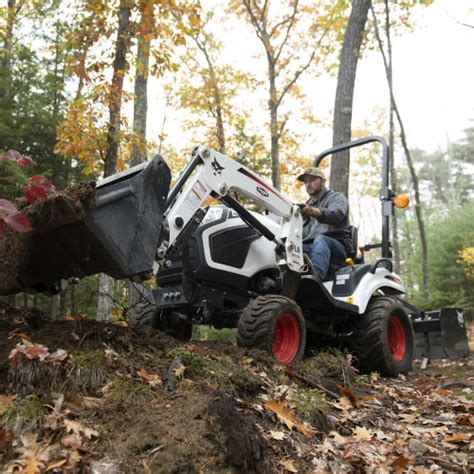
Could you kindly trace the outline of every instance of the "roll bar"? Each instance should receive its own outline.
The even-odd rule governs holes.
[[[395,194],[389,187],[389,175],[390,169],[389,146],[384,138],[379,136],[371,136],[340,144],[335,146],[324,151],[314,158],[313,166],[318,167],[322,160],[329,155],[377,141],[382,145],[382,185],[380,191],[380,197],[382,204],[382,258],[391,258],[389,228],[390,218],[393,214],[394,210],[393,198]]]

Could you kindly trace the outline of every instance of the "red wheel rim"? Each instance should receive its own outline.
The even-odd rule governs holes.
[[[294,315],[290,313],[282,313],[278,318],[275,324],[274,332],[274,336],[272,344],[272,352],[277,362],[281,364],[288,364],[292,362],[298,350],[300,339],[300,331],[298,322]]]
[[[404,327],[399,317],[394,315],[390,315],[388,322],[388,335],[387,333],[388,342],[392,357],[396,361],[400,361],[404,358],[406,351],[406,335]]]

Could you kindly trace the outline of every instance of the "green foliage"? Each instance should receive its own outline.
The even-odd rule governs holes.
[[[472,245],[472,237],[474,233],[474,199],[464,206],[451,208],[446,216],[441,218],[432,213],[426,229],[429,248],[429,262],[431,297],[430,301],[424,301],[421,289],[421,250],[417,242],[410,241],[406,237],[415,233],[415,222],[411,220],[406,221],[403,226],[405,237],[402,241],[402,247],[405,257],[402,265],[404,281],[412,301],[424,309],[433,309],[450,306],[462,307],[466,309],[474,309],[474,283],[468,274],[467,267],[460,258],[460,254],[463,249]]]
[[[17,400],[11,405],[5,407],[2,413],[1,413],[5,426],[10,427],[14,425],[20,426],[27,425],[35,425],[39,420],[42,415],[43,408],[39,398],[35,395],[31,395],[26,398]]]

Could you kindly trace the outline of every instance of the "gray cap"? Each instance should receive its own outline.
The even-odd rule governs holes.
[[[324,172],[319,168],[315,167],[311,167],[307,169],[306,169],[303,174],[299,175],[297,179],[300,181],[304,181],[304,177],[307,176],[312,176],[319,177],[323,179],[325,179],[325,177]]]

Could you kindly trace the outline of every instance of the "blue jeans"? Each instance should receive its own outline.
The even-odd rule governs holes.
[[[342,243],[331,237],[320,234],[322,235],[317,235],[312,244],[303,244],[303,251],[308,254],[317,274],[321,281],[324,281],[327,275],[330,264],[331,258],[346,259],[347,255],[346,251]]]

